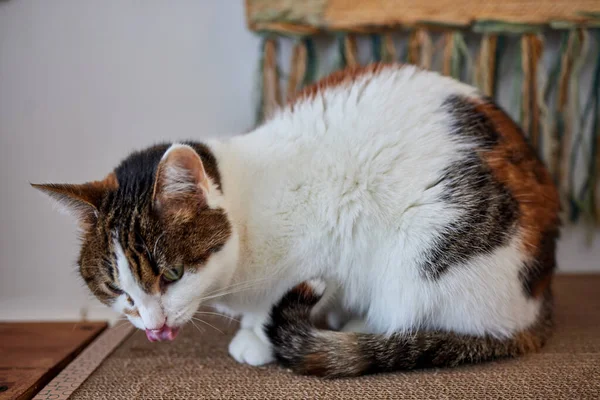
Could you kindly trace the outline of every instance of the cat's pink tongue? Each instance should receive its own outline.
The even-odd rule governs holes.
[[[177,335],[179,331],[179,327],[170,327],[165,324],[162,328],[153,330],[147,329],[145,330],[147,338],[150,342],[163,341],[172,341]]]

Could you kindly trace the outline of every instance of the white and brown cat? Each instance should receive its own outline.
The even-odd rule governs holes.
[[[58,184],[35,185],[77,214],[83,231],[79,265],[82,278],[101,301],[124,314],[152,340],[172,340],[202,304],[215,306],[220,312],[241,317],[241,326],[228,348],[237,361],[259,366],[277,359],[297,372],[333,377],[433,366],[452,366],[518,355],[539,349],[550,335],[552,318],[550,283],[555,267],[555,246],[559,223],[559,200],[551,178],[524,139],[520,128],[490,100],[468,85],[411,66],[377,65],[338,72],[308,88],[253,132],[219,142],[161,144],[132,154],[103,180],[78,185]],[[316,328],[311,321],[311,310],[323,293],[318,309],[327,314],[332,330]]]

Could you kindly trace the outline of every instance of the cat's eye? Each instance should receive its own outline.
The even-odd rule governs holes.
[[[181,264],[173,267],[167,270],[163,273],[162,278],[165,282],[169,283],[177,281],[181,278],[184,272],[184,268]]]
[[[107,283],[106,285],[109,290],[115,294],[120,295],[124,293],[123,290],[122,290],[114,284],[112,283]]]

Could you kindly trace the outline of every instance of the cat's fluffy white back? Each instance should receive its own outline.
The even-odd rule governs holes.
[[[439,329],[482,335],[507,336],[532,324],[541,303],[525,295],[518,275],[525,258],[519,248],[520,239],[517,235],[505,245],[488,254],[475,256],[450,269],[439,279],[425,279],[419,267],[427,250],[450,223],[461,216],[462,210],[440,200],[444,186],[438,184],[443,171],[474,146],[474,142],[453,138],[449,133],[450,117],[442,104],[451,95],[479,98],[475,89],[447,78],[409,66],[364,74],[349,86],[344,84],[325,90],[285,108],[251,134],[211,145],[218,160],[224,195],[223,205],[240,234],[240,263],[234,279],[238,282],[265,282],[253,289],[223,298],[222,306],[241,313],[264,313],[293,285],[307,279],[319,277],[340,284],[344,306],[365,318],[373,332],[389,333],[420,328]]]

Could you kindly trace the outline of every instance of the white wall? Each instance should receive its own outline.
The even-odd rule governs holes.
[[[102,177],[133,149],[143,147],[160,140],[230,135],[251,128],[254,116],[254,76],[259,46],[259,39],[245,29],[243,0],[166,1],[162,0],[108,0],[96,1],[66,0],[7,0],[0,3],[0,319],[77,318],[81,308],[88,308],[92,317],[106,316],[106,310],[90,298],[75,272],[77,241],[73,221],[54,211],[46,198],[29,187],[28,182],[81,182]],[[584,246],[581,231],[566,230],[561,243],[559,257],[563,270],[599,270],[600,241],[591,249]]]

